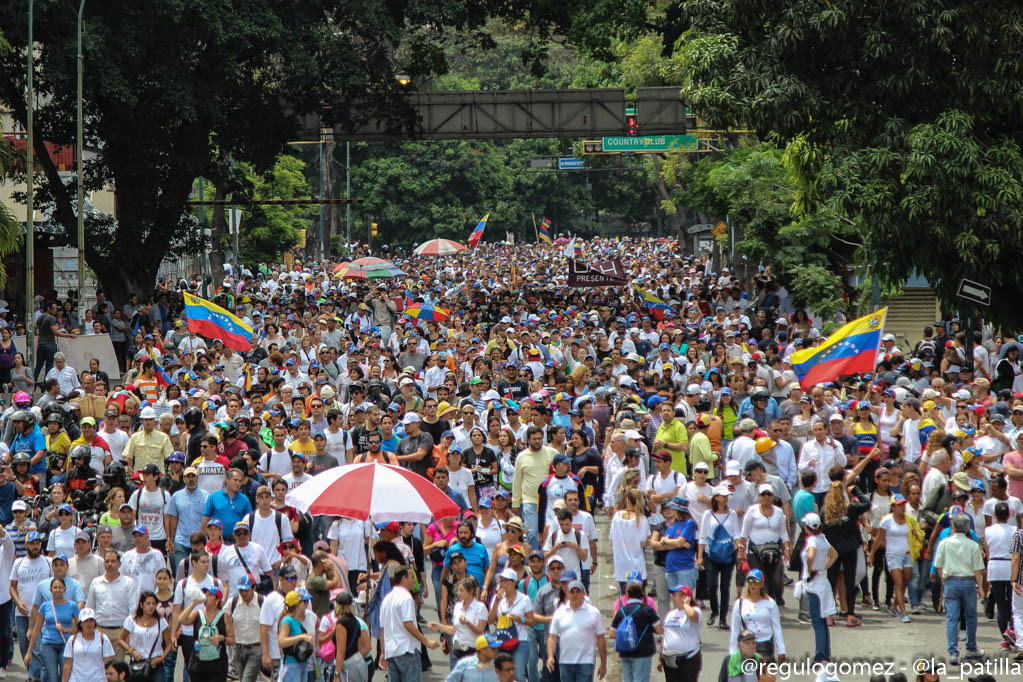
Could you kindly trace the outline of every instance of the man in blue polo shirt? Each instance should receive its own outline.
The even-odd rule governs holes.
[[[216,491],[207,498],[203,512],[202,526],[206,527],[210,519],[218,519],[223,525],[223,535],[225,539],[232,538],[235,524],[245,516],[253,511],[251,504],[247,496],[240,492],[243,480],[243,474],[240,470],[233,468],[228,470],[224,489]]]
[[[456,533],[459,542],[448,547],[444,558],[442,576],[442,582],[447,579],[452,552],[459,552],[466,560],[467,564],[466,569],[469,575],[473,576],[482,587],[485,583],[485,576],[490,564],[490,560],[485,546],[476,540],[472,524],[466,520],[459,523]]]

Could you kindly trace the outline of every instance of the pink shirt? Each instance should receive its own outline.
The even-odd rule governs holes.
[[[1023,469],[1023,453],[1014,450],[1004,454],[1002,458],[1003,465],[1008,465],[1017,469]],[[1009,495],[1023,500],[1023,480],[1007,477]]]
[[[447,534],[444,534],[442,526],[436,522],[432,522],[426,526],[426,532],[433,543],[441,539],[447,540],[449,543],[457,537],[457,525],[453,524],[450,530]],[[443,561],[439,562],[434,562],[435,565],[441,565]]]

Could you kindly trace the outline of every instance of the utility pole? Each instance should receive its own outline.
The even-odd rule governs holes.
[[[346,187],[345,198],[350,200],[350,142],[346,141]],[[346,204],[346,248],[350,249],[351,237],[351,204]]]
[[[82,23],[84,7],[86,0],[81,0],[77,18],[77,122],[76,141],[77,173],[77,220],[78,254],[77,272],[78,280],[78,296],[79,306],[84,305],[85,271],[85,250],[83,164],[83,78],[84,60],[82,48]],[[84,330],[84,312],[81,317]]]
[[[33,174],[34,170],[33,165],[33,120],[34,98],[33,75],[34,47],[33,24],[33,9],[34,0],[28,0],[27,64],[26,165],[27,200],[26,211],[26,242],[27,279],[25,293],[25,314],[27,366],[31,368],[35,379],[35,349],[34,282],[35,270],[34,261],[35,253],[34,242],[33,197],[34,193]]]

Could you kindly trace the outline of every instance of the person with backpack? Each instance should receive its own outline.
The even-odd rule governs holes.
[[[239,682],[255,682],[260,672],[261,660],[260,635],[260,613],[265,598],[255,592],[254,585],[248,576],[243,576],[238,583],[238,594],[227,601],[226,614],[230,616],[235,630],[233,661]]]
[[[273,499],[271,490],[267,485],[262,485],[257,488],[256,495],[256,509],[245,518],[249,524],[252,542],[264,548],[267,560],[275,571],[279,570],[282,560],[282,556],[279,550],[279,545],[294,539],[289,518],[283,512],[273,509],[271,504]]]
[[[191,659],[195,652],[195,628],[190,624],[183,623],[181,618],[186,605],[204,599],[204,589],[222,587],[222,582],[211,573],[211,562],[216,559],[201,549],[196,550],[193,542],[193,551],[187,560],[189,568],[188,573],[176,582],[172,603],[173,609],[171,620],[172,641],[180,645],[183,659],[184,669],[188,670]]]
[[[728,507],[728,498],[732,494],[727,485],[718,485],[712,491],[711,508],[705,512],[700,527],[696,564],[698,568],[706,568],[708,589],[711,608],[711,614],[707,624],[711,626],[720,614],[718,628],[729,629],[729,620],[726,612],[730,603],[730,588],[733,570],[735,566],[735,540],[740,534],[741,526],[736,512]]]
[[[234,645],[234,630],[232,618],[223,607],[224,593],[220,586],[213,587],[203,586],[202,597],[192,601],[180,616],[180,624],[195,627],[194,648],[188,666],[189,682],[222,682],[227,678],[228,670],[227,648]]]
[[[654,634],[663,635],[664,629],[656,610],[646,602],[642,581],[637,575],[626,584],[625,602],[615,612],[611,624],[615,634],[615,650],[619,653],[622,682],[647,682],[651,677],[652,658],[656,652]]]
[[[361,624],[354,611],[354,600],[350,592],[339,592],[332,602],[332,609],[321,618],[319,626],[320,642],[317,653],[322,661],[327,664],[323,679],[329,682],[336,678],[349,682],[369,682],[369,671],[366,656],[371,650],[371,644],[368,628]]]

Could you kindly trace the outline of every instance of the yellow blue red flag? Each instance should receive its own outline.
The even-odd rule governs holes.
[[[188,330],[206,337],[222,340],[225,345],[235,350],[245,352],[251,349],[251,341],[253,334],[252,328],[242,320],[223,308],[211,302],[183,291]]]
[[[847,323],[829,336],[824,344],[792,353],[790,360],[801,386],[806,390],[815,385],[830,381],[842,375],[872,372],[875,368],[886,316],[887,308],[882,309]]]

